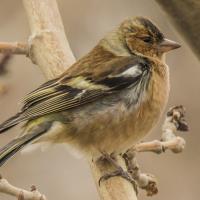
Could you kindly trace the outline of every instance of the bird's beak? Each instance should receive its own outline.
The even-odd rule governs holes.
[[[181,45],[171,40],[165,38],[159,45],[158,47],[159,51],[164,52],[162,53],[167,52],[181,47]]]

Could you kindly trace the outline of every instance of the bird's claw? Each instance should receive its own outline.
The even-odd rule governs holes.
[[[100,178],[98,184],[99,182],[99,186],[100,186],[102,181],[105,181],[113,177],[119,176],[125,179],[130,182],[133,186],[136,192],[138,191],[137,188],[137,184],[136,182],[132,177],[127,171],[124,171],[124,170],[116,161],[113,156],[114,155],[109,155],[108,153],[104,152],[102,152],[103,157],[102,155],[101,159],[105,159],[116,168],[116,170],[112,172],[107,173],[105,174],[101,177]]]
[[[99,187],[102,181],[105,181],[113,177],[119,176],[125,179],[130,182],[130,183],[134,185],[134,189],[136,184],[136,183],[134,179],[130,176],[128,172],[124,171],[120,166],[117,170],[109,173],[107,173],[100,178],[99,181]]]

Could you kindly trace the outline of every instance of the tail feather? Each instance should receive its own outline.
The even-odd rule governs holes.
[[[24,120],[23,119],[21,116],[21,113],[17,113],[16,115],[10,118],[1,124],[0,125],[0,134],[11,128]]]
[[[43,124],[25,135],[15,139],[10,142],[6,145],[0,149],[0,167],[10,158],[16,153],[28,144],[32,142],[46,132],[50,127],[51,126],[50,123],[45,123]]]

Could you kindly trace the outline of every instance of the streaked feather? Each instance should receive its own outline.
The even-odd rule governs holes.
[[[56,79],[46,83],[41,86],[36,90],[28,94],[24,101],[24,105],[22,109],[23,113],[21,114],[27,119],[29,119],[44,115],[55,112],[58,112],[74,108],[88,103],[97,100],[98,98],[115,93],[122,89],[127,88],[136,84],[137,84],[142,77],[143,73],[146,69],[146,63],[141,59],[139,59],[134,56],[131,57],[127,58],[122,57],[123,63],[119,66],[119,60],[116,60],[116,62],[110,62],[114,66],[105,68],[106,69],[100,73],[99,78],[94,79],[94,77],[89,75],[86,77],[82,75],[75,75],[71,77],[61,77],[60,79]],[[114,71],[110,72],[110,68],[112,68],[115,67]]]

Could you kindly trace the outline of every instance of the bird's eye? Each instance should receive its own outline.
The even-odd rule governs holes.
[[[149,36],[144,36],[146,37],[141,37],[140,39],[147,43],[151,43],[152,42],[152,38]]]

